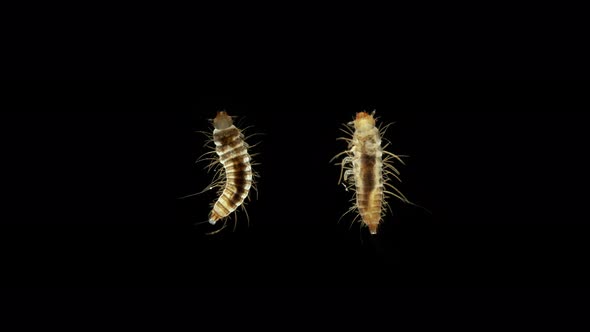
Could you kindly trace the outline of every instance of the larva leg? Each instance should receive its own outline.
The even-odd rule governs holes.
[[[346,169],[348,170],[344,171],[348,166],[347,165],[352,162],[352,158],[350,157],[346,157],[342,160],[341,165],[341,170],[338,184],[340,184],[342,181],[343,179],[346,183],[348,178],[352,173],[350,169]],[[343,170],[344,172],[344,176],[343,174]]]
[[[352,184],[354,183],[354,179],[353,174],[354,176],[354,171],[351,169],[344,171],[344,181],[350,184]]]

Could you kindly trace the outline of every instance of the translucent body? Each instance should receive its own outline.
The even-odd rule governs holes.
[[[399,181],[399,172],[393,165],[394,160],[403,163],[398,156],[385,150],[382,144],[382,136],[386,128],[378,129],[374,116],[363,111],[356,115],[355,120],[349,123],[344,131],[351,136],[340,138],[348,142],[348,149],[334,157],[334,159],[342,155],[346,155],[341,162],[341,174],[340,181],[345,180],[347,189],[355,193],[353,206],[344,214],[354,211],[358,213],[355,220],[360,216],[363,225],[367,226],[371,234],[376,234],[386,210],[389,206],[387,199],[389,195],[394,196],[405,202],[410,203],[403,194],[390,183],[391,177],[395,178]]]

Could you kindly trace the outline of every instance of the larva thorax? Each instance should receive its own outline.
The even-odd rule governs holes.
[[[233,125],[232,118],[226,112],[222,111],[217,114],[213,122],[214,126],[213,136],[213,140],[215,144],[215,150],[225,174],[225,180],[223,188],[219,197],[214,204],[209,217],[209,223],[214,224],[219,220],[225,218],[243,204],[253,184],[253,176],[248,148],[243,135],[239,129]]]

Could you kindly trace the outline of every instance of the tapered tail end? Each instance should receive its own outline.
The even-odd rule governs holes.
[[[216,223],[220,218],[220,217],[214,210],[212,211],[211,212],[209,218],[209,222],[211,225],[215,225]]]
[[[377,234],[377,232],[378,224],[372,224],[368,226],[369,228],[370,233],[373,235]]]

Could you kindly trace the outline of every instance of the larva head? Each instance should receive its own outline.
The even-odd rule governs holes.
[[[224,111],[219,111],[213,121],[214,128],[220,130],[228,128],[233,125],[233,121],[231,116],[230,116]]]
[[[360,130],[362,131],[370,129],[374,127],[375,125],[375,120],[372,115],[373,114],[369,114],[366,112],[360,112],[356,114],[356,118],[354,121],[354,126],[356,130]]]

